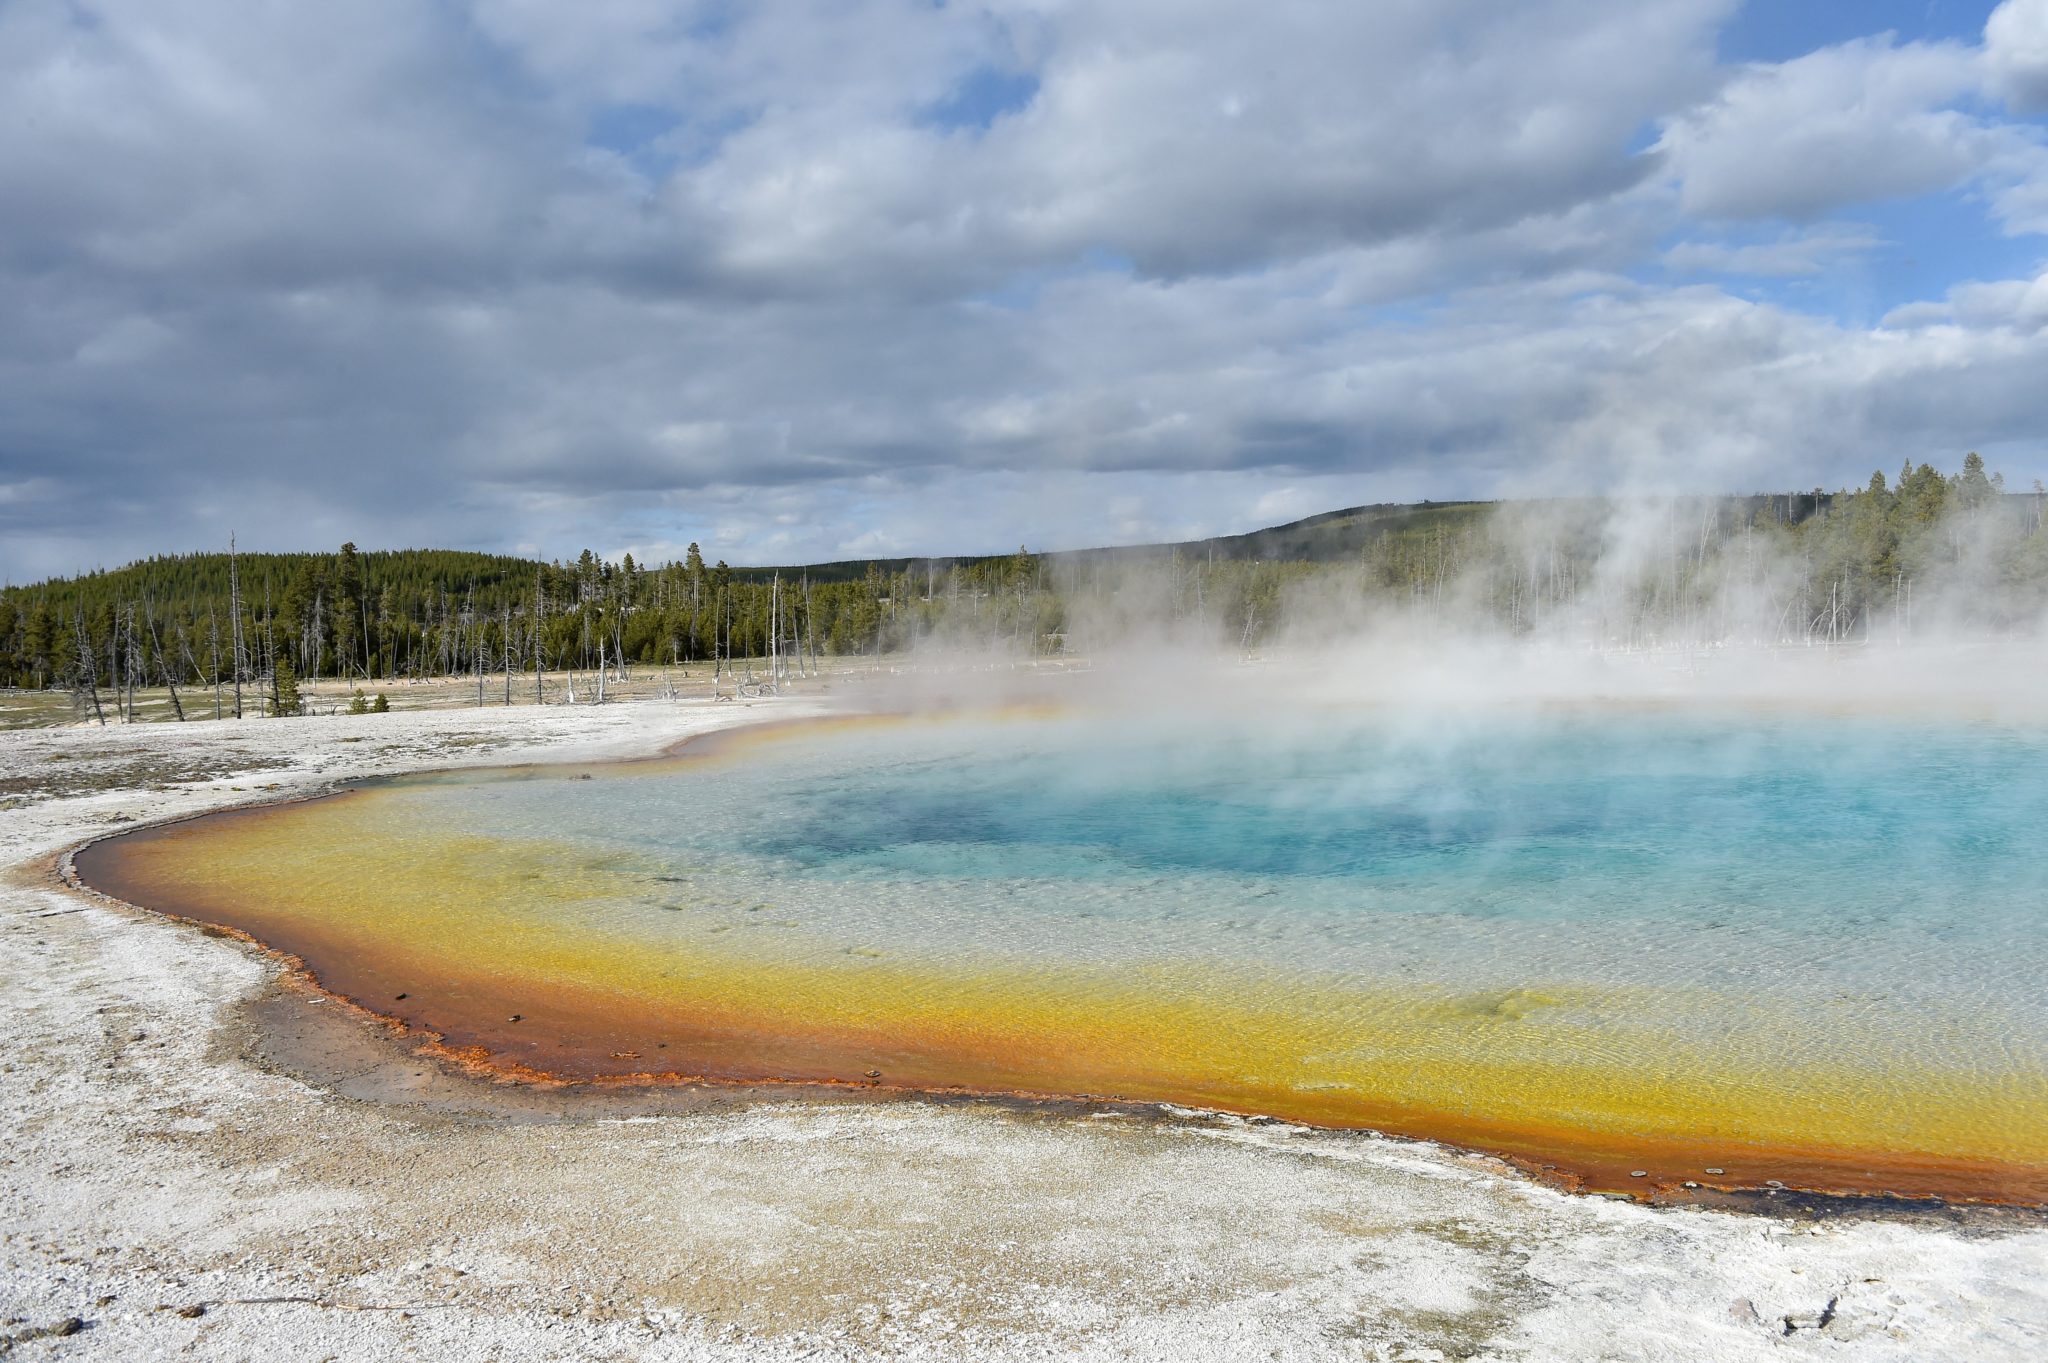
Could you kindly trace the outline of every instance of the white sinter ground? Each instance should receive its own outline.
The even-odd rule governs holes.
[[[1784,1220],[1701,1210],[1663,1211],[1549,1191],[1479,1159],[1427,1146],[1192,1116],[1177,1122],[976,1104],[775,1099],[657,1117],[519,1118],[351,1098],[268,1069],[251,1056],[242,1004],[263,992],[277,969],[245,946],[66,891],[47,875],[53,853],[109,829],[383,771],[644,753],[695,730],[812,709],[812,705],[659,703],[30,730],[0,733],[0,817],[8,868],[0,899],[0,1355],[12,1359],[551,1359],[844,1358],[2026,1360],[2048,1357],[2048,1226]]]

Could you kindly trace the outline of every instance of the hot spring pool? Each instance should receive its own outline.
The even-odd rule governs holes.
[[[131,901],[243,931],[302,960],[325,986],[440,1037],[464,1058],[513,1074],[804,1079],[1165,1101],[1445,1139],[1623,1188],[1681,1181],[2048,1201],[2048,860],[2048,734],[1973,724],[1798,714],[1589,709],[1424,717],[1348,713],[1088,715],[838,722],[724,737],[657,762],[402,779],[307,803],[213,817],[102,842],[78,857],[85,880]]]

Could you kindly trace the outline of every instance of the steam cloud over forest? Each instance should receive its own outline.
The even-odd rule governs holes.
[[[245,679],[332,676],[361,679],[691,663],[736,656],[863,657],[939,652],[999,657],[1102,656],[1165,642],[1218,654],[1363,643],[1377,637],[1510,639],[1600,651],[1838,644],[2035,635],[2048,609],[2048,493],[2008,491],[1975,454],[1952,476],[1921,463],[1852,491],[1632,501],[1561,500],[1356,508],[1248,535],[1188,544],[952,560],[902,560],[769,569],[706,565],[699,553],[659,566],[584,554],[571,564],[439,551],[176,557],[0,594],[0,677],[20,686],[201,684],[233,674],[234,598],[238,596]]]

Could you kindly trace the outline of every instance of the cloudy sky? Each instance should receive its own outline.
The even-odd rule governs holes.
[[[693,539],[736,563],[1050,547],[1231,531],[1359,502],[1615,488],[1727,491],[1831,485],[1977,447],[2021,487],[2048,473],[2048,0],[1316,0],[347,0],[0,0],[0,575],[13,581],[190,548],[424,545],[665,558]]]

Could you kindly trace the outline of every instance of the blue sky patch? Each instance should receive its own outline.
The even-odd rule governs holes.
[[[942,99],[924,109],[923,122],[940,128],[985,131],[1001,118],[1026,108],[1037,94],[1040,84],[1036,74],[983,64],[974,68]]]

